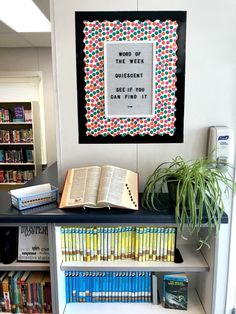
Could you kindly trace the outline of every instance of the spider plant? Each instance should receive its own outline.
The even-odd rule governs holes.
[[[167,185],[169,192],[169,196],[174,202],[176,224],[179,232],[185,239],[186,228],[190,235],[196,232],[199,241],[198,250],[205,244],[209,246],[208,241],[211,235],[213,226],[216,228],[216,234],[220,230],[221,219],[225,209],[223,195],[231,190],[236,193],[236,185],[232,177],[219,166],[216,161],[209,160],[204,158],[199,158],[191,162],[184,161],[183,158],[178,156],[171,162],[163,163],[157,167],[146,183],[142,199],[142,206],[147,209],[153,209],[159,211],[158,207],[159,201],[159,195]],[[207,235],[202,238],[200,232],[202,226],[207,226]],[[223,166],[230,166],[225,164]]]

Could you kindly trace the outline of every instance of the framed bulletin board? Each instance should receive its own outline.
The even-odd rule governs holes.
[[[183,143],[184,121],[185,58],[186,16],[186,12],[182,11],[138,12],[75,12],[76,40],[78,119],[79,131],[79,143]]]

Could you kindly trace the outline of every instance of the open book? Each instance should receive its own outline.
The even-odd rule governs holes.
[[[60,203],[60,208],[83,207],[99,208],[104,207],[117,207],[138,210],[138,174],[132,171],[114,166],[107,165],[102,167],[96,166],[78,168],[73,168],[68,170]]]

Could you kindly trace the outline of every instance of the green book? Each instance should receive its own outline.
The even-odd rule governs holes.
[[[167,308],[185,310],[187,310],[188,300],[188,279],[185,273],[176,273],[174,274],[170,274],[164,275],[163,280],[163,306]]]

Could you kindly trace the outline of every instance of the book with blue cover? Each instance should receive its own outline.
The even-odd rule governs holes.
[[[174,274],[168,274],[163,276],[163,306],[166,308],[176,309],[183,310],[187,310],[188,300],[188,279],[185,273],[176,273]]]

